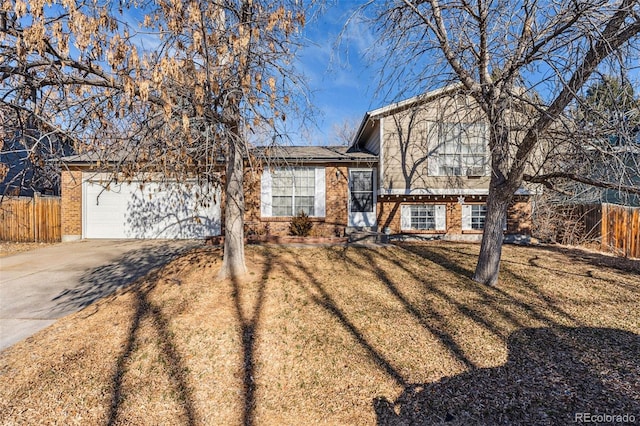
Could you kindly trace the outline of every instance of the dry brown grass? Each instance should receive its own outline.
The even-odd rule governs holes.
[[[57,243],[49,243],[27,242],[16,242],[0,241],[0,257],[6,256],[32,250],[39,248],[46,247]]]
[[[469,280],[479,246],[436,243],[381,248],[248,246],[246,253],[251,272],[244,281],[215,281],[221,253],[215,248],[200,248],[139,281],[125,291],[94,304],[0,354],[0,418],[4,424],[302,424],[427,424],[447,420],[454,424],[534,422],[540,424],[570,424],[576,411],[640,414],[640,339],[640,264],[576,250],[505,247],[500,285],[491,289]]]

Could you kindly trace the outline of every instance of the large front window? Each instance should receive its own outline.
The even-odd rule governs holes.
[[[315,212],[314,208],[315,202],[315,170],[312,168],[281,168],[275,169],[272,173],[272,212],[273,216],[294,216],[302,212],[310,216],[314,216]]]
[[[455,123],[441,123],[439,127],[438,142],[433,159],[438,165],[431,170],[437,170],[437,175],[444,176],[483,176],[487,174],[487,147],[486,128],[484,124]]]

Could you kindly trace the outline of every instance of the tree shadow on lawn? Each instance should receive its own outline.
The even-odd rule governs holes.
[[[58,302],[51,312],[67,313],[84,308],[103,298],[112,294],[116,291],[125,288],[138,279],[165,265],[174,259],[196,248],[196,243],[172,242],[160,245],[155,244],[126,252],[109,264],[98,267],[88,271],[82,275],[77,286],[64,290],[51,300]]]
[[[405,244],[399,247],[413,254],[430,261],[458,275],[468,278],[470,286],[468,289],[478,294],[489,304],[493,304],[494,300],[498,298],[509,300],[511,304],[525,311],[533,318],[548,326],[559,324],[581,325],[578,320],[561,308],[553,297],[547,294],[531,279],[515,272],[511,269],[504,267],[509,261],[503,261],[503,266],[500,273],[502,278],[506,276],[521,282],[516,293],[507,288],[501,288],[500,278],[497,286],[487,286],[471,281],[473,271],[460,265],[460,262],[467,262],[476,255],[448,246],[437,247],[420,245]],[[514,325],[521,327],[524,325],[511,318]],[[394,263],[400,267],[404,267],[397,259]],[[542,310],[539,303],[535,300],[544,302]],[[427,282],[426,283],[431,290],[434,287]],[[529,301],[527,295],[532,296]]]
[[[460,260],[441,252],[400,251],[388,249],[355,249],[345,247],[341,252],[327,248],[353,268],[373,271],[390,293],[423,328],[438,339],[460,366],[466,368],[467,372],[432,383],[414,384],[400,371],[392,354],[368,340],[347,306],[325,286],[309,263],[298,260],[296,251],[287,248],[281,249],[295,260],[290,263],[273,258],[266,262],[264,276],[268,275],[273,261],[290,277],[303,276],[294,283],[316,304],[333,316],[386,375],[406,390],[393,404],[381,396],[372,403],[380,425],[428,424],[450,421],[454,424],[512,424],[516,423],[563,424],[573,422],[575,412],[637,413],[640,402],[637,393],[629,390],[640,385],[637,355],[640,351],[638,335],[620,330],[587,328],[548,298],[541,297],[536,300],[497,288],[480,285],[469,280],[471,273]],[[245,365],[244,369],[245,425],[253,423],[254,398],[254,343],[259,324],[264,286],[261,282],[251,316],[240,310],[240,284],[235,282],[238,316],[242,325],[242,339]],[[453,323],[458,317],[469,326],[468,320],[506,344],[509,353],[506,365],[493,368],[480,368],[478,354],[459,340]],[[407,264],[411,256],[420,257],[453,272],[458,294],[447,290],[448,283],[437,283],[438,275],[419,274],[414,264]],[[430,298],[420,298],[404,293],[402,277],[391,274],[382,265],[383,261],[402,269],[414,280],[423,285]],[[466,292],[470,299],[458,300],[455,296]],[[441,317],[445,305],[449,311],[447,318]],[[518,281],[527,284],[524,277],[514,276]],[[472,256],[461,251],[458,256]]]
[[[233,290],[233,299],[236,316],[241,331],[242,353],[243,368],[242,373],[242,392],[241,396],[243,401],[242,424],[248,426],[254,424],[254,415],[256,403],[255,396],[256,387],[255,382],[256,371],[255,344],[259,329],[264,302],[266,284],[273,266],[274,256],[270,249],[265,246],[261,252],[264,262],[260,278],[257,283],[245,283],[234,277],[230,278]],[[250,310],[243,309],[243,306],[251,306]],[[252,298],[249,293],[253,292],[257,293]]]
[[[557,253],[567,257],[570,261],[588,264],[596,269],[601,267],[615,270],[619,274],[630,276],[636,276],[640,275],[640,260],[621,257],[603,253],[591,252],[579,248],[548,246],[542,246],[535,249],[543,250],[552,253]],[[562,274],[583,276],[588,277],[594,277],[595,271],[590,269],[584,274],[578,274],[552,268],[545,264],[546,262],[538,256],[533,256],[527,261],[530,266]],[[600,277],[597,279],[605,279]]]
[[[176,400],[182,412],[182,424],[191,425],[199,424],[193,391],[188,380],[188,370],[171,331],[170,320],[159,305],[150,300],[149,295],[155,289],[159,279],[160,267],[181,256],[186,256],[185,261],[186,265],[198,263],[201,255],[191,247],[179,247],[178,249],[162,246],[134,252],[136,256],[126,256],[128,260],[118,265],[113,265],[120,270],[125,271],[119,267],[131,262],[136,267],[130,272],[115,276],[112,280],[108,279],[109,274],[108,267],[94,271],[93,282],[104,279],[106,286],[114,290],[130,284],[134,276],[145,276],[146,280],[135,282],[126,290],[134,295],[135,311],[131,319],[131,323],[123,350],[116,362],[116,366],[112,381],[112,395],[107,424],[112,425],[120,423],[119,412],[125,397],[123,390],[123,380],[128,370],[128,364],[139,343],[141,324],[145,319],[149,320],[157,334],[156,344],[163,359],[166,373],[176,396]],[[170,273],[175,276],[180,274],[175,268]]]
[[[147,318],[157,333],[157,345],[164,360],[165,370],[181,410],[184,424],[192,425],[197,423],[197,414],[194,404],[193,393],[187,379],[187,370],[173,337],[169,326],[170,320],[159,305],[153,303],[149,298],[159,279],[158,274],[162,267],[182,256],[188,256],[185,261],[189,264],[198,263],[198,252],[193,250],[200,244],[188,242],[167,242],[162,244],[154,244],[126,252],[113,262],[88,271],[80,278],[78,286],[64,291],[54,298],[58,303],[54,311],[69,312],[84,308],[105,297],[112,295],[119,290],[124,290],[134,296],[134,312],[132,316],[126,342],[120,355],[117,360],[112,380],[112,390],[111,403],[108,409],[108,425],[116,424],[120,421],[119,416],[120,409],[125,396],[123,390],[123,381],[128,369],[128,364],[138,344],[141,324]]]
[[[197,412],[195,408],[193,392],[187,380],[188,371],[180,353],[175,344],[169,326],[169,320],[163,313],[161,308],[151,302],[148,298],[148,294],[156,286],[148,285],[143,287],[137,286],[131,290],[135,296],[135,311],[129,331],[128,338],[123,351],[118,358],[113,379],[112,401],[109,410],[108,425],[118,424],[118,416],[120,407],[123,401],[123,380],[127,370],[129,360],[135,350],[141,323],[148,316],[158,334],[157,344],[164,359],[168,376],[177,396],[177,400],[183,412],[184,424],[191,425],[197,424]]]
[[[640,350],[640,336],[630,332],[606,328],[577,328],[554,327],[521,329],[511,334],[507,342],[508,358],[505,364],[496,368],[476,369],[432,383],[408,387],[393,403],[383,397],[375,399],[373,403],[378,425],[450,424],[455,425],[480,424],[538,424],[561,425],[573,423],[586,413],[628,416],[626,421],[613,418],[603,423],[618,423],[629,422],[629,415],[640,420],[640,364],[638,357]]]
[[[392,361],[388,358],[372,344],[366,338],[359,329],[356,323],[349,319],[348,312],[340,307],[338,303],[327,290],[311,268],[307,267],[304,263],[296,260],[295,264],[290,265],[283,263],[278,264],[291,278],[296,276],[294,270],[296,269],[303,274],[307,281],[297,279],[296,283],[305,294],[315,303],[337,319],[342,326],[379,367],[392,379],[398,384],[407,387],[409,384],[398,370],[393,366]],[[296,254],[293,250],[284,248],[284,251],[289,254],[292,258],[296,259]]]

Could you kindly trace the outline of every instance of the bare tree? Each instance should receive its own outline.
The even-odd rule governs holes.
[[[336,123],[332,126],[330,138],[333,143],[337,145],[348,145],[352,143],[358,129],[359,124],[359,120],[352,118],[346,118],[338,123]]]
[[[160,171],[165,178],[182,180],[194,175],[213,186],[225,185],[225,249],[221,276],[236,276],[245,273],[243,234],[244,230],[243,170],[252,131],[270,128],[276,133],[291,110],[299,85],[290,67],[298,30],[304,24],[306,4],[293,0],[259,0],[120,2],[65,2],[52,6],[40,1],[13,0],[0,5],[0,106],[25,114],[79,141],[78,151],[94,151],[98,164],[111,164],[114,173],[129,179],[146,179]]]
[[[571,129],[572,123],[569,111],[583,88],[598,68],[604,66],[627,65],[629,55],[637,54],[637,39],[640,32],[640,3],[636,0],[606,1],[602,0],[562,1],[528,0],[521,2],[474,0],[437,1],[389,0],[382,2],[369,2],[363,11],[371,17],[380,42],[376,50],[388,52],[382,68],[384,87],[394,90],[425,90],[431,85],[455,81],[461,82],[466,92],[474,98],[489,124],[489,146],[491,153],[491,176],[484,232],[478,261],[473,280],[491,285],[497,283],[507,208],[526,176],[536,182],[535,174],[529,174],[536,153],[560,128]]]

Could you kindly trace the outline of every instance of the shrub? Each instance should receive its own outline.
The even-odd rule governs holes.
[[[309,235],[313,226],[313,224],[308,216],[304,211],[300,211],[296,216],[292,218],[289,228],[290,235],[295,236],[300,236],[305,237]]]

